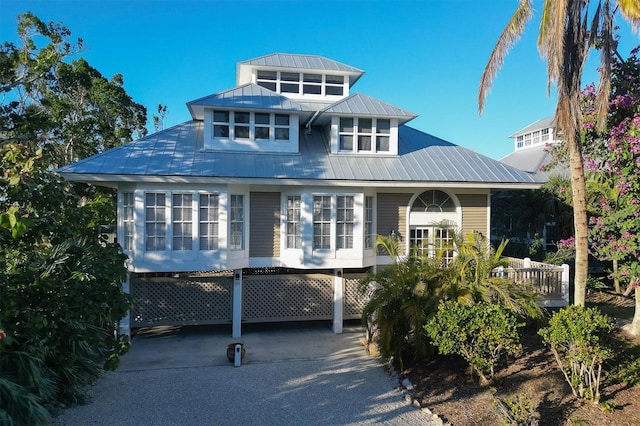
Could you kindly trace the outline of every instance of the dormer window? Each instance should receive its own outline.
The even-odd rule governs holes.
[[[323,96],[341,96],[345,95],[345,76],[328,74],[291,72],[279,71],[257,70],[256,75],[256,84],[274,92],[284,94],[300,95]]]
[[[529,147],[551,142],[551,128],[545,128],[533,131],[516,136],[516,149],[528,148]]]
[[[219,138],[242,139],[248,140],[267,141],[271,140],[286,141],[290,140],[290,116],[285,114],[280,114],[237,111],[223,111],[213,110],[213,138]]]
[[[391,125],[391,120],[387,119],[355,117],[341,117],[339,120],[339,139],[338,148],[339,152],[382,153],[388,153],[390,149]]]

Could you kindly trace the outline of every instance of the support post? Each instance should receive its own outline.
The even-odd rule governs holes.
[[[240,338],[241,336],[242,305],[242,269],[234,269],[233,287],[233,291],[232,324],[232,338]]]
[[[343,331],[344,305],[344,286],[343,269],[336,269],[334,272],[334,289],[333,312],[333,332],[340,335]]]

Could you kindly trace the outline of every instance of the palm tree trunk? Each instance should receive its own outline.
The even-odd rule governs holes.
[[[575,244],[576,251],[575,264],[574,287],[574,305],[585,306],[587,276],[588,270],[588,227],[586,203],[586,187],[581,146],[578,137],[572,140],[568,145],[570,156],[571,185],[572,189],[574,216]]]

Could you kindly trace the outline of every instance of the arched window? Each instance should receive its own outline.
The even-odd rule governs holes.
[[[411,212],[418,212],[449,213],[456,212],[456,205],[450,196],[443,192],[438,190],[428,190],[419,195],[415,200],[411,208]]]

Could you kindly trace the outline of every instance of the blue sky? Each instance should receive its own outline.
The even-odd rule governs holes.
[[[185,102],[234,87],[237,62],[276,52],[321,55],[364,70],[365,74],[352,89],[415,113],[419,116],[408,125],[496,159],[502,158],[514,149],[511,134],[538,119],[553,115],[556,96],[548,97],[545,65],[536,48],[538,14],[530,24],[524,36],[510,53],[494,84],[481,118],[477,111],[477,92],[479,79],[494,44],[517,4],[517,0],[397,0],[393,1],[339,0],[310,1],[306,0],[253,1],[249,0],[45,0],[0,0],[0,42],[16,41],[16,16],[29,10],[44,21],[61,22],[71,30],[73,37],[84,39],[85,49],[80,55],[108,78],[117,73],[123,74],[127,93],[149,109],[149,127],[152,114],[159,103],[168,106],[167,127],[190,120]],[[621,39],[620,52],[625,57],[640,41],[627,22],[619,18]],[[584,83],[597,80],[596,63],[586,66]],[[534,2],[540,10],[542,0]]]

